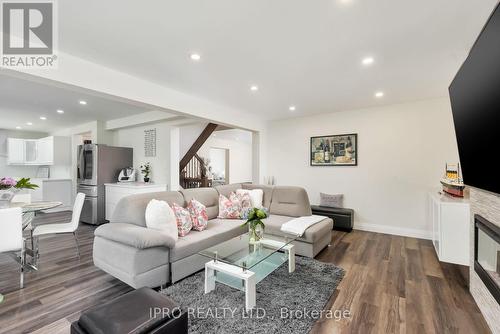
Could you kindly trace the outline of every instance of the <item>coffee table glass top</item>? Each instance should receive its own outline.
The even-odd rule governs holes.
[[[256,243],[250,243],[250,238],[248,233],[223,242],[217,245],[199,252],[199,254],[208,258],[239,267],[245,270],[251,270],[258,265],[267,259],[273,258],[273,254],[279,253],[281,251],[298,237],[292,235],[285,237],[279,237],[273,236],[273,239],[267,239],[265,238]]]

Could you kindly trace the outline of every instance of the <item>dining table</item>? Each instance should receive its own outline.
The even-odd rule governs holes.
[[[25,253],[26,255],[30,256],[31,262],[25,262],[25,269],[30,270],[38,270],[38,247],[35,247],[35,244],[33,236],[33,221],[37,213],[55,208],[63,204],[62,202],[56,201],[34,201],[29,203],[19,202],[12,202],[8,204],[7,208],[11,208],[20,207],[22,210],[22,231],[29,231],[30,235],[31,244],[31,248],[26,248]],[[0,293],[0,303],[4,301],[4,296]],[[16,261],[21,262],[19,257],[16,254],[15,259]]]

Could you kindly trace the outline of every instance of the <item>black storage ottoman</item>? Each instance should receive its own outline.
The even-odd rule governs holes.
[[[143,334],[148,333],[161,334],[165,333],[174,334],[183,334],[188,333],[188,315],[179,308],[177,304],[164,295],[149,288],[140,288],[117,298],[113,300],[83,312],[78,321],[71,324],[71,334]]]
[[[328,217],[333,219],[333,229],[337,230],[348,231],[348,232],[352,231],[354,223],[354,209],[329,207],[325,206],[312,205],[311,207],[313,215],[319,215]]]

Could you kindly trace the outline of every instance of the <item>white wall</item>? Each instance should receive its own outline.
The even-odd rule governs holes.
[[[165,122],[159,122],[157,123],[140,126],[121,129],[113,131],[113,146],[129,147],[133,147],[134,167],[138,170],[139,176],[139,180],[144,180],[139,170],[141,165],[150,161],[152,168],[152,172],[150,176],[151,180],[156,183],[168,184],[170,188],[170,133],[171,127]],[[156,157],[145,157],[144,146],[144,130],[156,129]]]
[[[77,161],[77,151],[78,145],[81,145],[85,139],[92,140],[93,143],[102,144],[112,144],[112,133],[104,129],[104,122],[100,121],[93,121],[81,124],[80,124],[73,127],[64,129],[51,133],[51,135],[58,136],[67,136],[71,138],[71,166],[51,166],[51,177],[64,178],[68,178],[72,179],[74,192],[76,195],[77,187],[76,179]]]
[[[181,159],[188,151],[207,125],[209,123],[202,122],[194,124],[180,127],[180,145],[179,152]]]
[[[443,173],[445,162],[458,162],[458,154],[449,99],[437,99],[418,102],[290,119],[269,122],[267,136],[267,166],[269,175],[274,175],[279,185],[296,185],[305,187],[313,204],[319,203],[319,192],[345,194],[345,206],[355,210],[355,228],[421,237],[430,237],[431,228],[426,221],[426,193],[431,189],[440,187],[439,181]],[[341,134],[346,133],[358,133],[358,167],[309,167],[309,141],[311,136]]]
[[[209,158],[210,154],[210,148],[220,148],[229,150],[229,183],[252,182],[252,133],[248,131],[232,129],[232,130],[215,131],[198,152],[198,155],[204,158]]]
[[[0,178],[5,176],[16,177],[28,177],[32,178],[36,177],[36,174],[39,166],[11,166],[7,165],[8,152],[7,145],[7,138],[11,137],[15,138],[32,139],[37,139],[42,138],[47,136],[48,134],[39,132],[19,131],[8,130],[0,129]]]

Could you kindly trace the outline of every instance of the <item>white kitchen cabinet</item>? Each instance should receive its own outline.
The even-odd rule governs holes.
[[[24,150],[25,164],[35,164],[37,160],[38,155],[37,151],[38,149],[37,140],[33,140],[29,139],[31,140],[24,140]]]
[[[429,193],[428,219],[433,229],[432,234],[432,241],[439,260],[445,262],[469,266],[470,232],[470,205],[468,199],[459,198],[437,193]]]
[[[7,161],[9,165],[14,164],[23,164],[25,160],[24,151],[25,153],[24,143],[24,139],[12,138],[8,138],[7,141],[8,158]]]
[[[54,137],[46,137],[48,138],[43,138],[38,140],[37,143],[37,149],[38,153],[37,158],[36,160],[37,164],[44,165],[53,165],[54,163]]]
[[[8,165],[69,165],[71,162],[71,146],[69,137],[59,137],[52,136],[39,139],[30,139],[8,138]]]
[[[110,220],[114,212],[116,206],[120,199],[124,197],[136,194],[156,192],[167,191],[167,184],[160,184],[136,182],[131,182],[129,183],[113,183],[105,184],[105,219]]]

